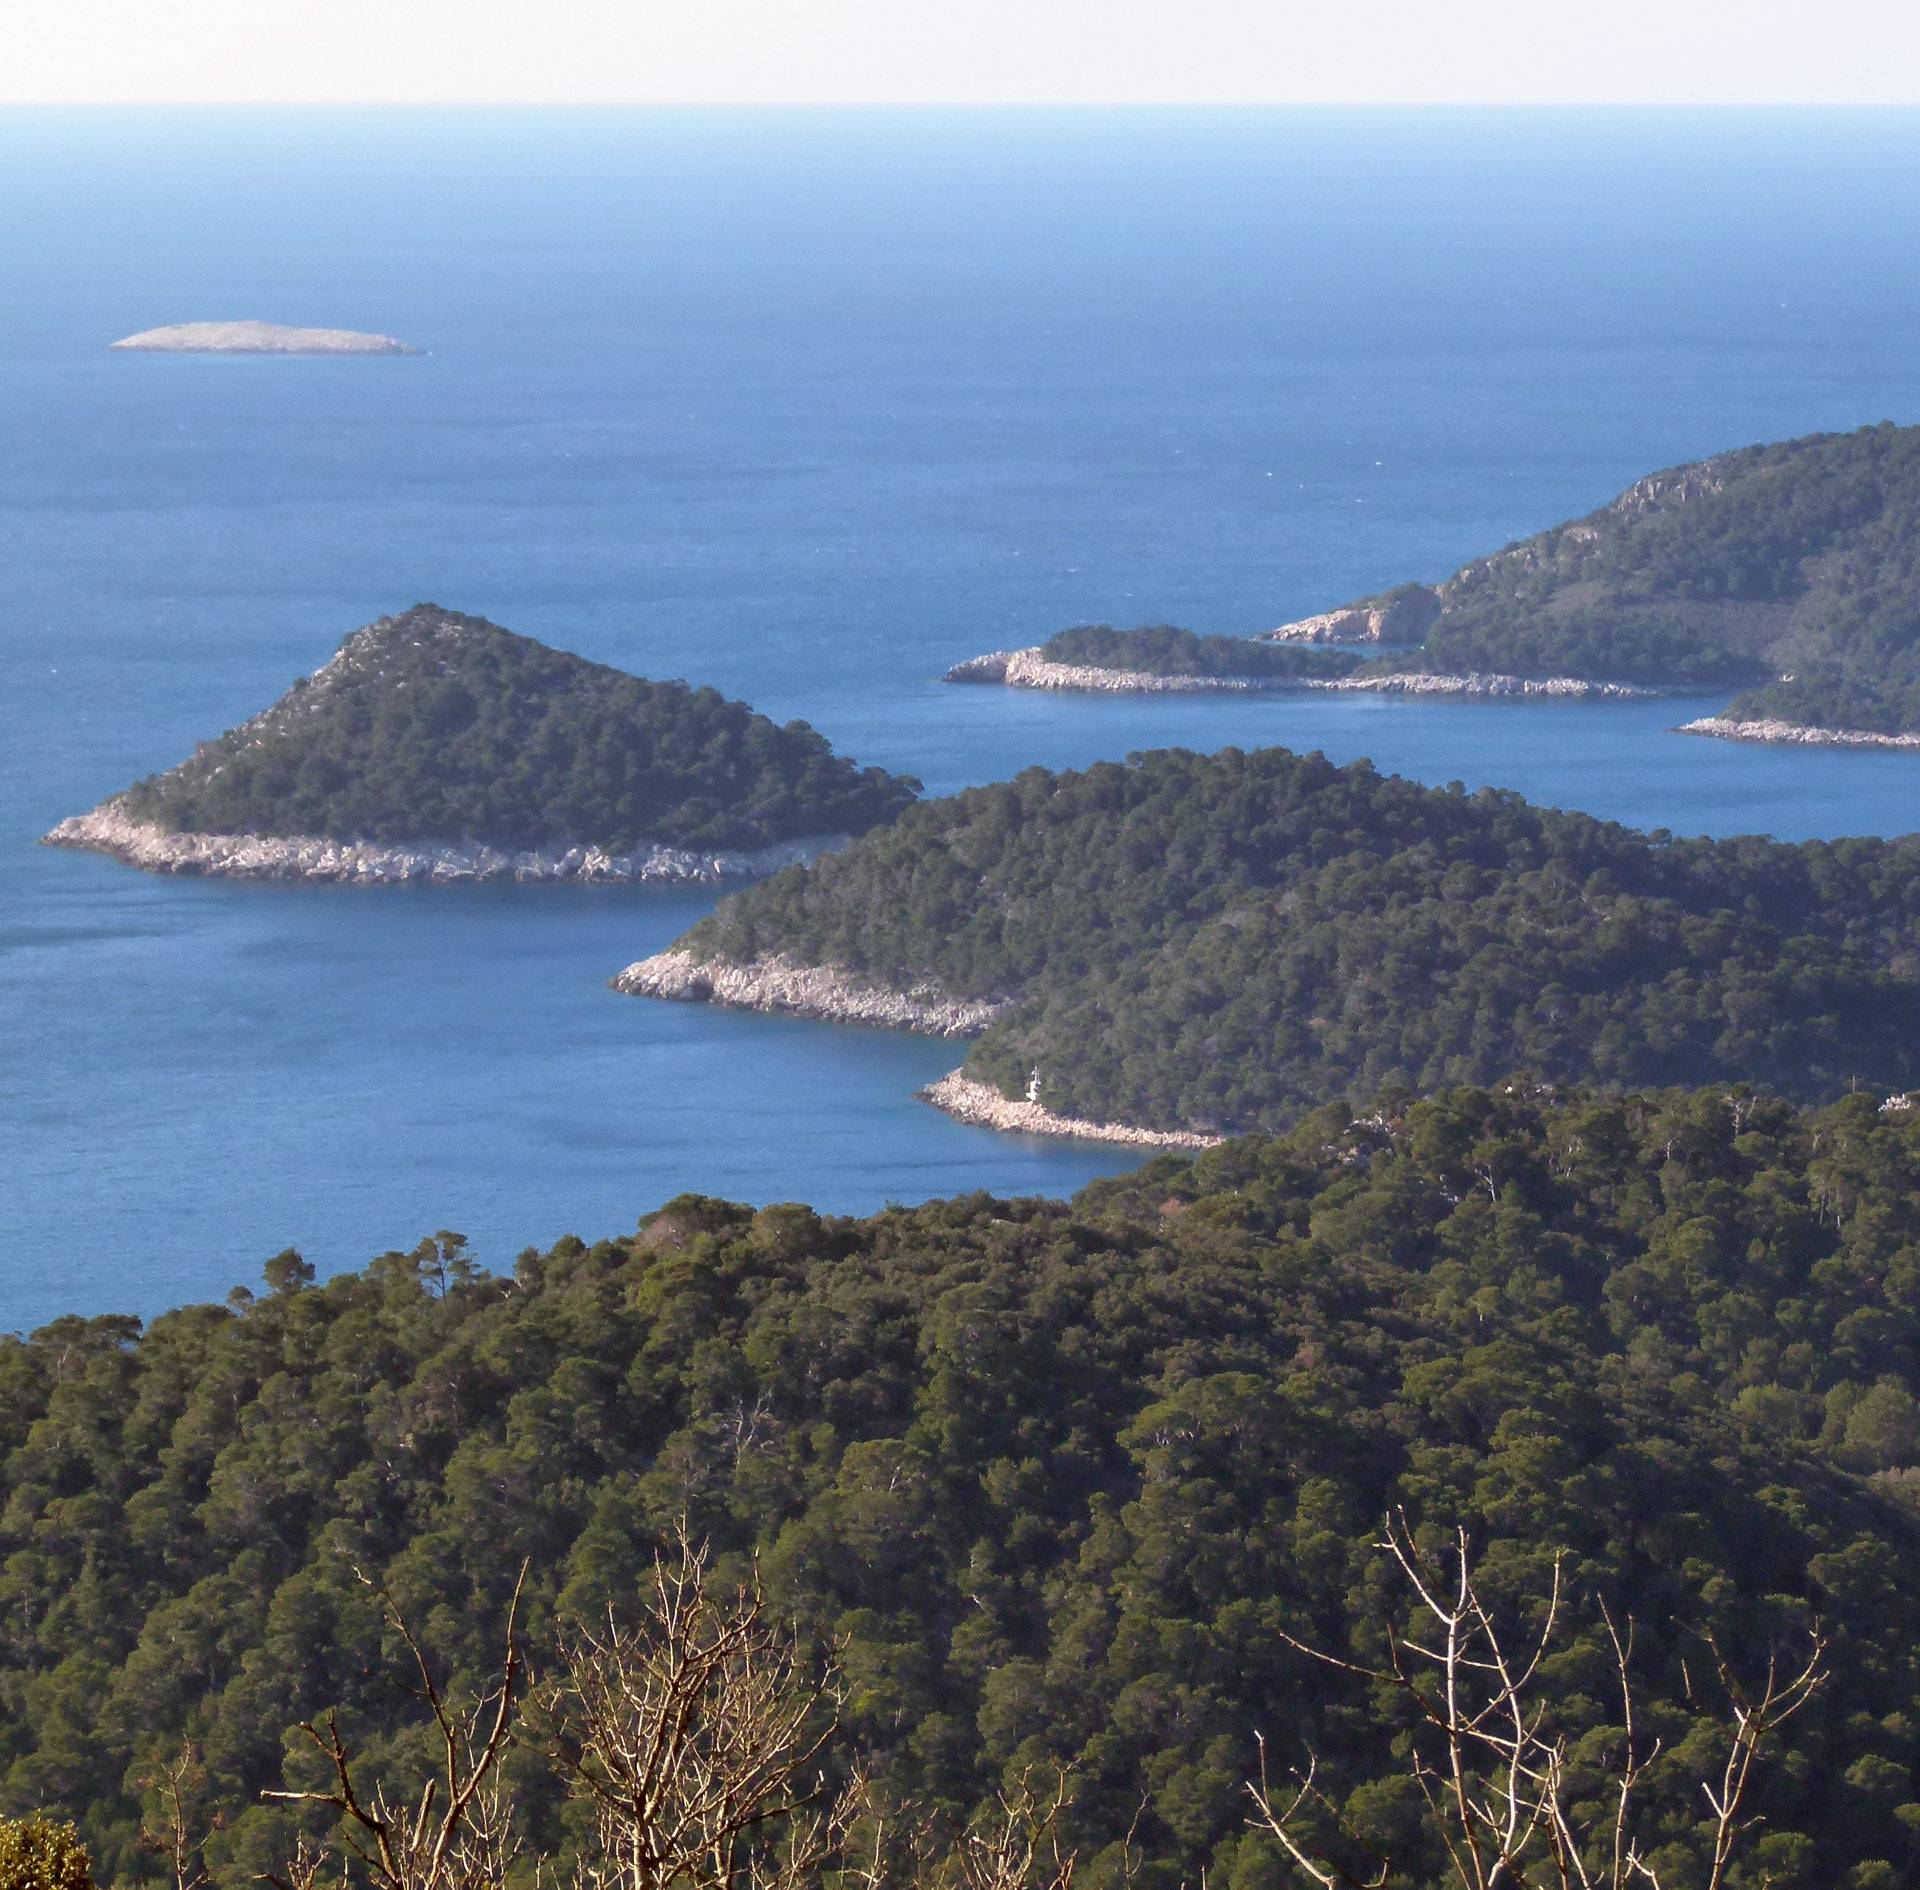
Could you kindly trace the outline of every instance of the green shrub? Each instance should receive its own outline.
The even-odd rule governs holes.
[[[0,1818],[0,1890],[92,1890],[89,1859],[74,1827],[37,1815],[20,1820]]]

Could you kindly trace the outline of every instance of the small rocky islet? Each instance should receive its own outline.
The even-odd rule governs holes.
[[[270,706],[166,772],[142,780],[43,836],[46,844],[98,851],[147,870],[223,877],[345,883],[502,880],[607,883],[721,883],[774,871],[891,818],[916,797],[918,782],[846,760],[804,722],[782,726],[712,689],[648,680],[518,635],[486,620],[425,603],[352,632],[329,661]]]
[[[423,351],[390,335],[339,328],[290,326],[255,320],[199,321],[157,327],[133,334],[108,344],[113,351],[180,354],[361,356],[416,356]]]

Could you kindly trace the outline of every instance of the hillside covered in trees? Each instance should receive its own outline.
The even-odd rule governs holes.
[[[0,1344],[0,1814],[45,1810],[79,1819],[103,1883],[156,1878],[135,1840],[161,1771],[191,1742],[190,1800],[222,1890],[287,1856],[290,1814],[257,1795],[309,1776],[292,1723],[327,1709],[380,1775],[404,1785],[427,1751],[359,1568],[388,1586],[457,1690],[493,1671],[503,1606],[526,1560],[525,1644],[537,1664],[561,1620],[630,1606],[682,1512],[733,1571],[757,1549],[770,1607],[843,1644],[848,1752],[866,1752],[889,1799],[966,1811],[1030,1763],[1072,1771],[1071,1831],[1089,1890],[1120,1884],[1119,1842],[1131,1826],[1143,1890],[1199,1882],[1279,1890],[1281,1861],[1245,1818],[1258,1732],[1281,1770],[1317,1749],[1321,1784],[1360,1832],[1395,1842],[1410,1890],[1439,1883],[1442,1860],[1421,1853],[1389,1699],[1290,1650],[1286,1636],[1369,1660],[1402,1601],[1370,1546],[1390,1505],[1430,1532],[1465,1525],[1494,1603],[1537,1618],[1554,1550],[1568,1551],[1568,1631],[1544,1681],[1579,1776],[1597,1782],[1620,1736],[1598,1606],[1634,1617],[1642,1730],[1664,1746],[1647,1784],[1650,1852],[1686,1887],[1704,1814],[1691,1781],[1719,1750],[1696,1688],[1706,1633],[1749,1675],[1821,1618],[1832,1673],[1763,1780],[1749,1876],[1781,1890],[1888,1890],[1920,1868],[1920,1291],[1920,1116],[1858,1095],[1815,1113],[1734,1089],[1608,1099],[1516,1084],[1316,1113],[1291,1135],[1158,1162],[1064,1204],[974,1197],[853,1220],[683,1196],[624,1238],[531,1251],[493,1275],[446,1235],[319,1285],[293,1253],[269,1263],[262,1292],[137,1321],[71,1318]],[[548,1854],[568,1841],[532,1752],[510,1762]]]
[[[1629,1086],[1746,1078],[1815,1101],[1858,1081],[1885,1091],[1920,1082],[1920,838],[1787,845],[1759,839],[1681,841],[1530,805],[1511,792],[1438,790],[1316,755],[1228,750],[1213,756],[1166,750],[1069,774],[1039,770],[916,808],[852,847],[729,898],[679,942],[698,959],[839,967],[901,991],[934,986],[957,998],[1008,1001],[969,1053],[967,1070],[1016,1097],[1039,1070],[1039,1100],[1060,1115],[1160,1129],[1279,1130],[1307,1107],[1397,1081],[1421,1090],[1528,1067],[1554,1079]]]
[[[556,650],[481,619],[422,605],[352,633],[332,660],[266,711],[203,747],[175,769],[139,782],[118,798],[128,815],[168,831],[378,841],[467,841],[511,848],[582,844],[624,854],[650,842],[683,847],[757,847],[797,838],[863,832],[910,802],[918,783],[837,757],[826,740],[803,722],[781,726],[710,688],[651,681]]]
[[[1484,671],[1702,687],[1745,686],[1728,716],[1888,734],[1920,730],[1920,427],[1881,425],[1742,449],[1643,478],[1601,509],[1476,560],[1434,588],[1438,612],[1412,665],[1439,672]]]

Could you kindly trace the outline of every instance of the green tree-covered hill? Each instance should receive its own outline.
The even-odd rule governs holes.
[[[758,1548],[772,1605],[845,1642],[849,1728],[891,1797],[964,1810],[1029,1762],[1069,1765],[1089,1890],[1118,1885],[1117,1841],[1134,1826],[1145,1890],[1200,1882],[1280,1890],[1279,1862],[1248,1829],[1242,1785],[1264,1732],[1278,1770],[1319,1748],[1322,1786],[1374,1835],[1414,1825],[1383,1700],[1286,1649],[1282,1634],[1369,1658],[1394,1590],[1369,1545],[1389,1504],[1474,1534],[1486,1590],[1502,1606],[1538,1605],[1553,1550],[1569,1550],[1573,1635],[1544,1681],[1580,1766],[1618,1743],[1597,1602],[1636,1616],[1642,1729],[1671,1755],[1650,1779],[1656,1854],[1688,1843],[1703,1813],[1691,1780],[1715,1752],[1684,1684],[1709,1629],[1749,1674],[1816,1613],[1832,1636],[1831,1678],[1764,1779],[1755,1862],[1778,1890],[1885,1890],[1920,1875],[1920,1117],[1857,1096],[1815,1113],[1735,1090],[1606,1099],[1514,1085],[1313,1115],[1290,1136],[1158,1163],[1064,1204],[975,1197],[851,1220],[683,1197],[628,1238],[525,1252],[507,1277],[477,1271],[451,1236],[316,1286],[295,1255],[271,1262],[263,1295],[137,1321],[70,1318],[0,1346],[0,1814],[42,1808],[79,1818],[105,1884],[159,1876],[136,1845],[144,1777],[193,1740],[219,1885],[233,1890],[285,1855],[284,1817],[256,1795],[302,1775],[290,1725],[324,1708],[397,1784],[425,1751],[398,1730],[419,1720],[355,1567],[386,1581],[458,1687],[490,1670],[504,1599],[526,1557],[528,1650],[539,1660],[559,1614],[627,1604],[680,1512],[737,1568]],[[1407,1890],[1439,1884],[1439,1863],[1409,1859]]]
[[[919,806],[847,850],[728,898],[680,942],[701,959],[776,958],[847,968],[903,990],[930,980],[955,996],[1013,1001],[970,1052],[969,1071],[1017,1096],[1038,1067],[1041,1101],[1061,1114],[1156,1128],[1280,1129],[1306,1107],[1396,1080],[1424,1089],[1530,1066],[1553,1078],[1628,1086],[1747,1078],[1813,1100],[1858,1081],[1886,1090],[1920,1082],[1920,838],[1787,845],[1759,839],[1681,841],[1530,805],[1510,792],[1440,790],[1280,749],[1211,755],[1165,750],[1071,774],[1031,770],[1010,781]]]
[[[781,726],[709,688],[646,680],[546,646],[480,619],[423,604],[352,633],[332,660],[266,711],[199,749],[191,759],[128,790],[121,799],[129,814],[172,831],[384,841],[469,841],[514,848],[585,844],[624,854],[648,842],[691,847],[755,847],[802,837],[863,832],[910,802],[918,783],[847,761],[804,722]]]
[[[1734,451],[1644,478],[1599,510],[1478,559],[1435,588],[1439,611],[1416,664],[1436,672],[1485,671],[1708,687],[1750,685],[1729,714],[1884,733],[1920,730],[1920,428],[1883,424],[1844,434],[1826,434]]]

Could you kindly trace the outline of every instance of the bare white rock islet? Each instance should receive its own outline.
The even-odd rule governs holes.
[[[337,328],[287,326],[254,320],[189,322],[145,330],[109,344],[113,350],[133,352],[281,355],[354,355],[411,356],[421,351],[392,336]]]

